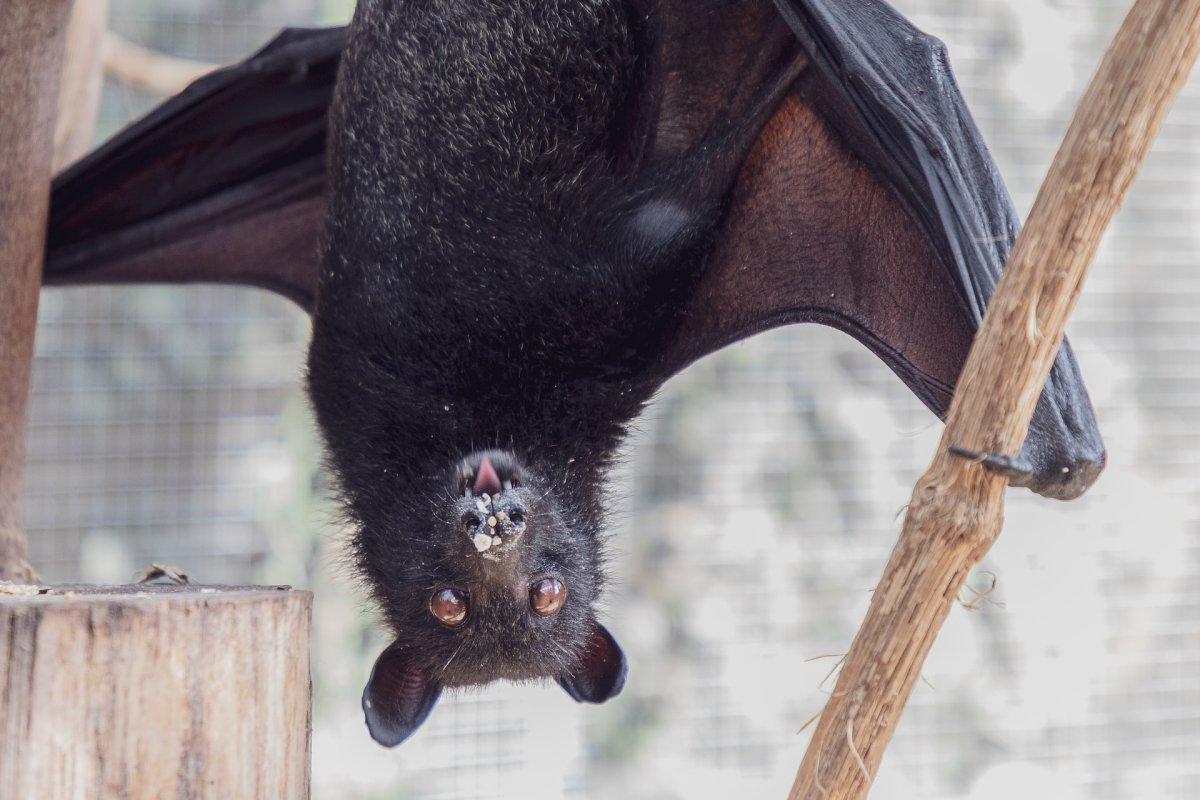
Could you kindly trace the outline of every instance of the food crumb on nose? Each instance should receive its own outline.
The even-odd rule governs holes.
[[[472,540],[478,552],[482,553],[487,551],[493,545],[492,537],[485,533],[481,533],[474,536]]]
[[[502,544],[502,540],[500,536],[494,536],[492,539],[492,546],[499,546]]]
[[[489,527],[494,528],[498,525],[498,520],[496,516],[490,516],[488,519],[488,523]]]

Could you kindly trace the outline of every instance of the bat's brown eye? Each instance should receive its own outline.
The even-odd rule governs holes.
[[[555,578],[544,578],[534,583],[530,589],[530,606],[535,613],[544,616],[549,616],[558,612],[564,604],[567,597],[567,587],[563,582]]]
[[[461,624],[466,618],[468,607],[465,594],[457,589],[449,588],[444,588],[435,592],[431,597],[429,603],[429,609],[433,616],[446,626],[455,627]]]

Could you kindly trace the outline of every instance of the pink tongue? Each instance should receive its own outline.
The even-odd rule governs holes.
[[[485,493],[492,495],[500,493],[502,486],[498,475],[491,463],[489,459],[485,457],[480,465],[478,473],[473,489],[474,495],[481,495]]]

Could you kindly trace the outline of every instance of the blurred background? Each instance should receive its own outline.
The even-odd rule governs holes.
[[[86,289],[43,292],[29,442],[28,511],[33,562],[47,579],[128,582],[152,561],[178,564],[202,582],[280,582],[315,590],[313,793],[318,800],[540,798],[784,797],[811,730],[801,729],[820,709],[899,528],[898,513],[933,450],[940,426],[882,365],[848,337],[813,325],[768,333],[710,358],[674,380],[639,426],[619,476],[621,508],[605,617],[627,650],[633,671],[624,695],[602,708],[579,708],[555,687],[495,686],[447,699],[414,740],[395,752],[374,746],[362,725],[358,696],[383,639],[339,559],[341,534],[325,495],[318,440],[299,382],[309,321],[295,306],[262,291],[227,288]],[[951,615],[883,765],[873,798],[1200,798],[1200,140],[1200,80],[1186,88],[1104,247],[1070,330],[1110,449],[1110,466],[1091,495],[1068,506],[1012,491],[1005,532]],[[921,27],[947,41],[961,86],[1023,212],[1027,209],[1081,92],[1130,0],[900,0],[895,3]],[[176,56],[224,64],[250,54],[283,27],[343,23],[352,0],[112,0],[112,28],[128,41]],[[104,88],[101,139],[161,99],[112,81]]]

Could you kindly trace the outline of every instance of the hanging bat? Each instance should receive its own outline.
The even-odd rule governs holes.
[[[923,402],[941,416],[1019,225],[1010,199],[954,82],[943,47],[884,4],[810,0],[510,0],[506,2],[363,0],[349,29],[287,32],[250,60],[203,79],[60,176],[54,186],[46,270],[47,284],[217,281],[258,286],[286,295],[314,314],[307,383],[354,535],[356,561],[396,638],[376,663],[362,701],[371,734],[394,746],[416,731],[445,687],[553,677],[578,702],[603,702],[621,691],[627,669],[620,648],[593,612],[601,587],[607,473],[628,426],[670,376],[727,344],[780,325],[816,321],[848,332],[882,358]],[[1063,500],[1082,494],[1103,468],[1105,453],[1075,360],[1063,343],[1020,456],[973,454],[1018,484]]]

